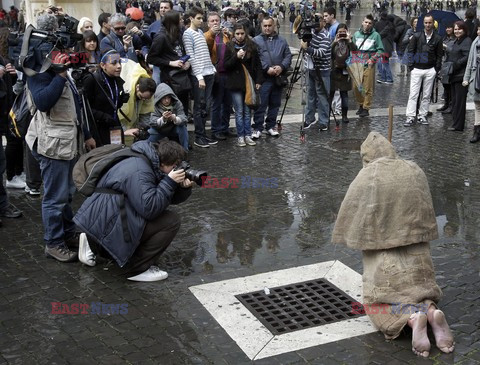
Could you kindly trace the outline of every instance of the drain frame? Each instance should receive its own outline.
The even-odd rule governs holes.
[[[234,295],[273,335],[280,335],[345,320],[361,316],[362,315],[352,313],[352,304],[355,300],[332,283],[324,278],[316,279],[270,288],[267,294],[262,290]]]

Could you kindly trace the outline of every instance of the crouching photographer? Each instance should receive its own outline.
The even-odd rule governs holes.
[[[167,279],[168,274],[153,265],[159,256],[166,250],[178,232],[180,225],[180,217],[174,212],[167,209],[169,205],[182,203],[190,196],[192,183],[186,176],[185,170],[175,167],[180,165],[186,154],[183,148],[173,141],[161,140],[158,144],[142,141],[134,143],[130,150],[139,154],[124,159],[112,166],[101,178],[96,186],[101,189],[86,199],[73,220],[81,230],[79,246],[79,260],[90,267],[96,264],[96,255],[111,257],[116,261],[129,280],[138,281],[155,281]]]
[[[95,149],[95,142],[90,136],[87,130],[82,128],[82,113],[81,101],[77,88],[67,72],[69,57],[62,49],[52,60],[52,65],[47,71],[29,76],[27,83],[37,110],[29,126],[25,139],[35,158],[39,161],[44,187],[44,193],[42,203],[42,218],[45,231],[44,236],[46,256],[62,262],[71,262],[77,260],[77,253],[68,247],[69,243],[75,244],[75,226],[72,220],[73,216],[71,205],[72,197],[75,190],[71,174],[76,158],[83,147],[84,139],[87,149]],[[58,28],[57,20],[54,16],[46,14],[37,18],[38,30],[53,32]]]

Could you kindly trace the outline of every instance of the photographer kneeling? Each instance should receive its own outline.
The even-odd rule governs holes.
[[[166,279],[169,274],[152,265],[171,243],[180,226],[180,219],[177,214],[166,209],[170,203],[178,204],[186,200],[191,193],[192,182],[185,177],[185,170],[173,170],[185,158],[185,152],[180,145],[172,141],[162,140],[157,145],[146,141],[140,141],[132,145],[131,149],[146,156],[149,162],[139,157],[130,157],[119,162],[109,169],[100,180],[97,187],[112,189],[122,194],[125,200],[126,228],[122,224],[121,194],[95,193],[87,198],[75,216],[74,221],[83,232],[80,236],[79,253],[79,260],[90,267],[96,265],[94,253],[100,255],[105,252],[114,259],[125,272],[129,280],[140,281],[154,281]],[[130,242],[126,242],[124,228],[130,237]]]

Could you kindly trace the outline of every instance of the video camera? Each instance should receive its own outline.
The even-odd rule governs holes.
[[[300,15],[296,19],[293,26],[293,33],[297,34],[298,38],[305,42],[310,42],[313,36],[312,33],[312,29],[314,30],[320,27],[320,18],[312,12],[312,7],[308,0],[306,0],[301,2],[302,8]]]
[[[82,39],[82,35],[77,33],[78,20],[67,15],[62,17],[62,21],[58,30],[54,32],[45,31],[36,29],[31,25],[27,27],[25,33],[11,32],[8,39],[9,51],[9,58],[16,60],[16,68],[23,70],[28,76],[43,72],[50,68],[51,55],[52,51],[58,50],[63,51],[67,49],[75,47],[78,41]],[[81,62],[71,62],[71,67],[81,67]]]

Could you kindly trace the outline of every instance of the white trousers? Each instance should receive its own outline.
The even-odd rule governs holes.
[[[406,116],[414,118],[416,114],[417,102],[421,86],[423,81],[423,91],[419,111],[418,116],[426,118],[428,111],[430,102],[431,94],[436,74],[434,67],[428,69],[419,69],[415,68],[411,71],[410,80],[410,90],[408,102],[406,112]]]

